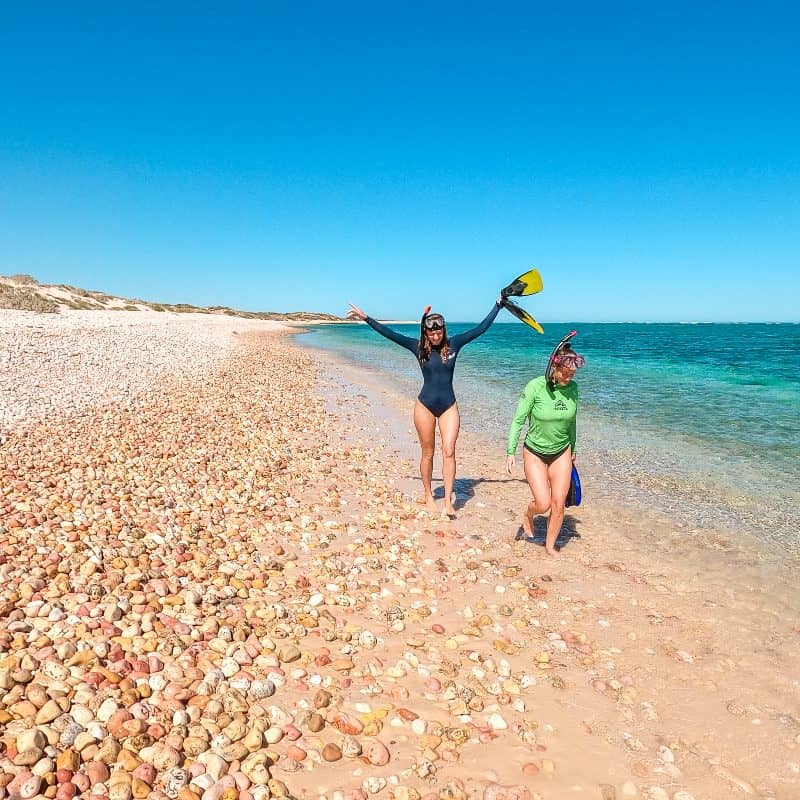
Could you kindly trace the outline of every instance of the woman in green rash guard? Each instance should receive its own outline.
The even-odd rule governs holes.
[[[585,359],[573,351],[569,343],[562,341],[550,358],[546,375],[535,378],[528,383],[522,393],[508,433],[506,470],[511,475],[515,462],[515,453],[523,424],[528,420],[529,426],[523,449],[524,472],[533,497],[524,512],[522,526],[525,536],[531,536],[534,516],[550,511],[545,544],[548,555],[556,555],[556,541],[563,521],[565,502],[570,484],[572,468],[576,450],[576,418],[578,403],[578,387],[573,378],[577,369],[585,365]]]

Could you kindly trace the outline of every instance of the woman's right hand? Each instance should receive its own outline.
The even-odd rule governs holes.
[[[356,319],[364,321],[368,315],[355,305],[351,303],[350,308],[347,313],[347,317],[352,319]]]
[[[515,457],[512,455],[508,455],[506,461],[506,468],[507,474],[511,475],[515,465]]]

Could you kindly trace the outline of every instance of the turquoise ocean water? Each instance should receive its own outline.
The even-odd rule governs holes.
[[[569,330],[578,329],[574,348],[586,356],[587,366],[578,372],[581,404],[578,421],[578,453],[589,498],[640,504],[671,516],[688,533],[710,530],[744,531],[796,552],[800,545],[800,324],[637,324],[549,323],[542,337],[521,324],[496,322],[485,335],[464,348],[458,359],[455,382],[463,426],[480,433],[502,458],[508,425],[523,385],[543,372],[550,349]],[[335,352],[339,357],[374,371],[401,393],[415,396],[421,384],[419,369],[412,355],[362,325],[319,326],[301,337],[302,344]],[[395,325],[398,330],[416,337],[418,325]],[[469,328],[471,324],[451,324],[450,334]]]

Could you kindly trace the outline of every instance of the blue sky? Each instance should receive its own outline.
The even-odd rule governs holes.
[[[146,299],[280,311],[304,309],[342,314],[351,300],[378,317],[416,317],[427,302],[453,319],[480,319],[503,283],[534,265],[543,275],[546,291],[524,303],[540,320],[800,320],[800,61],[796,40],[800,14],[790,3],[569,4],[505,3],[128,3],[3,3],[0,20],[0,274],[28,272],[44,282],[68,283]]]

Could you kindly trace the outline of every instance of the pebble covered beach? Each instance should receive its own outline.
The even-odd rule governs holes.
[[[126,312],[70,312],[52,316],[7,310],[0,319],[0,798],[250,800],[281,797],[335,800],[533,800],[586,799],[713,800],[739,797],[784,800],[800,797],[800,638],[794,585],[721,539],[714,553],[687,548],[664,529],[641,531],[634,511],[582,508],[571,515],[573,535],[557,560],[546,559],[540,545],[513,539],[525,484],[507,480],[466,431],[460,440],[459,474],[477,477],[454,522],[424,512],[414,498],[415,451],[405,407],[357,384],[363,377],[302,350],[279,324],[218,316]]]

